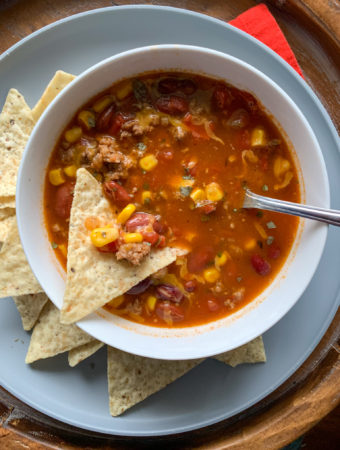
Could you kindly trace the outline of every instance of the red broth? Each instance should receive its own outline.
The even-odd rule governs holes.
[[[258,193],[299,203],[300,191],[296,167],[289,146],[275,124],[252,95],[217,80],[185,73],[151,73],[115,84],[79,109],[60,137],[50,159],[45,184],[45,219],[51,243],[61,264],[66,268],[68,227],[76,169],[84,166],[101,182],[108,197],[121,210],[128,204],[134,204],[136,211],[125,224],[121,232],[123,236],[139,230],[142,234],[142,242],[138,244],[138,251],[149,251],[148,247],[178,246],[187,248],[190,253],[152,277],[137,288],[106,305],[108,311],[147,325],[181,327],[207,323],[226,316],[243,307],[268,287],[286,260],[296,235],[298,218],[265,211],[241,209],[245,186]],[[122,254],[132,264],[141,263],[143,256],[137,256],[137,246],[127,253],[121,239],[98,250],[112,252],[112,259]],[[150,214],[152,222],[148,229],[135,227],[141,222],[140,212]]]

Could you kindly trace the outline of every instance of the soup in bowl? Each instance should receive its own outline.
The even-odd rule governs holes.
[[[83,329],[102,341],[132,353],[167,359],[197,358],[230,350],[261,334],[283,316],[296,302],[314,273],[323,248],[327,229],[323,224],[305,223],[296,218],[266,211],[241,209],[245,188],[270,196],[297,202],[304,201],[319,206],[328,206],[328,183],[321,152],[310,127],[290,98],[268,78],[250,66],[234,58],[211,50],[187,46],[154,46],[127,52],[104,61],[82,74],[51,104],[37,125],[28,144],[20,171],[18,193],[18,224],[24,248],[35,275],[54,303],[61,308],[67,324],[74,304],[83,300],[86,307],[96,295],[104,308],[88,316],[75,316]],[[99,198],[82,213],[81,224],[77,218],[86,197]],[[179,253],[169,264],[161,263],[167,249]],[[89,182],[78,185],[77,177],[85,177]],[[80,231],[83,237],[75,243],[73,236]],[[151,260],[157,270],[146,272]],[[136,282],[126,284],[132,273]],[[111,284],[122,288],[109,291]],[[99,204],[106,208],[102,215]]]

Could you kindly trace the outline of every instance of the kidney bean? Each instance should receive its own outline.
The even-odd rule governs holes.
[[[204,269],[208,262],[213,260],[214,258],[214,251],[212,247],[205,246],[207,247],[203,247],[193,250],[188,256],[187,261],[187,265],[189,272],[191,272],[195,273],[200,272]]]
[[[97,130],[102,131],[106,131],[110,126],[113,120],[116,107],[115,104],[112,104],[100,114],[97,120],[96,125]]]
[[[179,322],[183,320],[184,318],[184,314],[180,307],[167,303],[159,302],[161,303],[158,303],[155,310],[158,317],[163,320],[167,322],[170,321],[175,322]]]
[[[219,302],[214,299],[208,299],[207,302],[208,307],[209,311],[214,312],[220,309],[221,306]]]
[[[234,92],[236,93],[235,96],[237,96],[241,98],[244,102],[247,109],[251,114],[253,114],[257,112],[259,108],[258,107],[257,101],[253,95],[249,93],[244,91],[240,91],[235,89]]]
[[[122,114],[120,113],[116,115],[115,116],[111,125],[108,131],[109,134],[114,136],[117,135],[125,121],[125,120]]]
[[[151,214],[141,212],[137,212],[132,215],[125,224],[125,230],[128,232],[135,232],[140,230],[146,227],[151,224],[152,225],[155,220],[155,217]]]
[[[123,207],[127,205],[131,200],[131,197],[125,189],[118,183],[114,181],[108,181],[103,184],[103,189],[106,196],[106,197],[118,206]]]
[[[66,182],[57,188],[55,196],[55,203],[54,208],[56,213],[60,218],[65,219],[69,218],[73,199],[73,195],[75,184],[74,182]]]
[[[271,270],[271,267],[269,263],[263,258],[259,255],[258,254],[254,254],[251,258],[251,262],[254,269],[258,274],[263,276],[269,274]]]
[[[155,103],[156,108],[160,111],[167,114],[174,115],[179,115],[187,112],[189,108],[188,103],[184,98],[173,95],[168,96],[162,96],[157,99]]]
[[[156,296],[158,299],[170,301],[174,303],[180,303],[183,298],[183,292],[177,287],[173,285],[169,284],[161,284],[156,287],[155,292]]]
[[[232,99],[232,96],[230,90],[224,86],[221,85],[216,87],[212,96],[212,107],[218,110],[223,110],[227,108],[231,103]]]
[[[119,243],[117,239],[116,241],[110,243],[105,245],[106,246],[101,247],[97,247],[97,250],[102,253],[115,253],[117,252],[119,247]]]
[[[194,82],[190,80],[186,79],[185,80],[181,80],[179,83],[178,90],[182,92],[186,95],[192,95],[197,89],[197,88]]]
[[[184,287],[187,292],[194,292],[196,290],[197,284],[196,280],[190,280],[186,282],[185,281]]]
[[[245,109],[241,108],[239,108],[232,113],[227,122],[227,125],[232,128],[236,129],[240,129],[244,128],[248,125],[249,121],[249,114]]]
[[[178,87],[179,81],[175,78],[165,78],[161,80],[160,80],[158,84],[158,91],[162,94],[170,94],[176,91]]]
[[[162,223],[161,222],[156,220],[153,225],[153,230],[159,234],[165,234],[168,228],[168,226],[166,224]]]
[[[150,286],[152,282],[151,277],[147,277],[129,290],[126,293],[130,295],[138,295],[146,291],[146,289]]]
[[[277,246],[272,244],[268,249],[267,254],[270,259],[276,259],[280,256],[281,252],[280,248]]]

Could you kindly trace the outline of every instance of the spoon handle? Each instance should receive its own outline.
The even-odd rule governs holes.
[[[316,207],[313,207],[301,204],[270,198],[256,194],[247,189],[245,192],[245,196],[243,206],[245,208],[255,208],[268,210],[297,216],[316,220],[337,226],[340,226],[340,211]]]

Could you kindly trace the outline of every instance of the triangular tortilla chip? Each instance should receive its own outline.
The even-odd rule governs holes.
[[[37,294],[31,294],[14,297],[12,297],[20,314],[22,321],[23,328],[27,331],[32,329],[37,321],[42,310],[48,300],[48,298],[45,293],[41,293]]]
[[[178,361],[160,360],[133,355],[113,348],[108,346],[108,381],[110,412],[112,416],[118,416],[128,409],[140,402],[152,394],[162,389],[180,377],[197,365],[203,361],[203,359]]]
[[[16,89],[11,89],[8,94],[2,113],[0,115],[0,196],[14,196],[16,189],[17,173],[24,149],[30,134],[33,129],[35,123],[30,109],[27,105],[22,95]]]
[[[89,233],[84,224],[87,217],[94,216],[99,218],[108,223],[114,219],[112,209],[108,201],[103,194],[101,185],[97,181],[86,169],[78,169],[77,178],[71,212],[70,221],[67,268],[67,279],[63,305],[61,312],[61,323],[74,323],[102,306],[114,298],[124,293],[139,282],[164,267],[175,261],[177,256],[187,252],[173,248],[166,248],[159,250],[153,250],[142,262],[139,266],[133,266],[129,263],[124,261],[117,261],[113,255],[98,252],[91,242]]]
[[[58,94],[76,77],[74,75],[58,70],[55,74],[49,83],[44,92],[42,96],[38,101],[32,111],[33,117],[36,122],[47,107]]]
[[[64,325],[60,323],[60,311],[49,301],[45,306],[39,317],[38,321],[33,330],[25,362],[28,364],[40,359],[44,359],[68,351],[73,348],[80,346],[93,340],[93,338],[75,325]]]
[[[265,350],[262,337],[261,336],[240,347],[228,352],[223,353],[219,355],[214,356],[214,358],[231,366],[235,368],[238,364],[249,363],[253,363],[266,362],[266,357]]]
[[[93,340],[93,341],[70,350],[68,354],[68,361],[70,366],[73,367],[75,366],[84,360],[91,356],[104,346],[104,343],[101,342],[97,340]]]
[[[0,298],[10,296],[15,296],[42,292],[42,289],[33,274],[28,263],[20,241],[19,234],[16,222],[14,215],[13,217],[6,238],[0,253]]]

